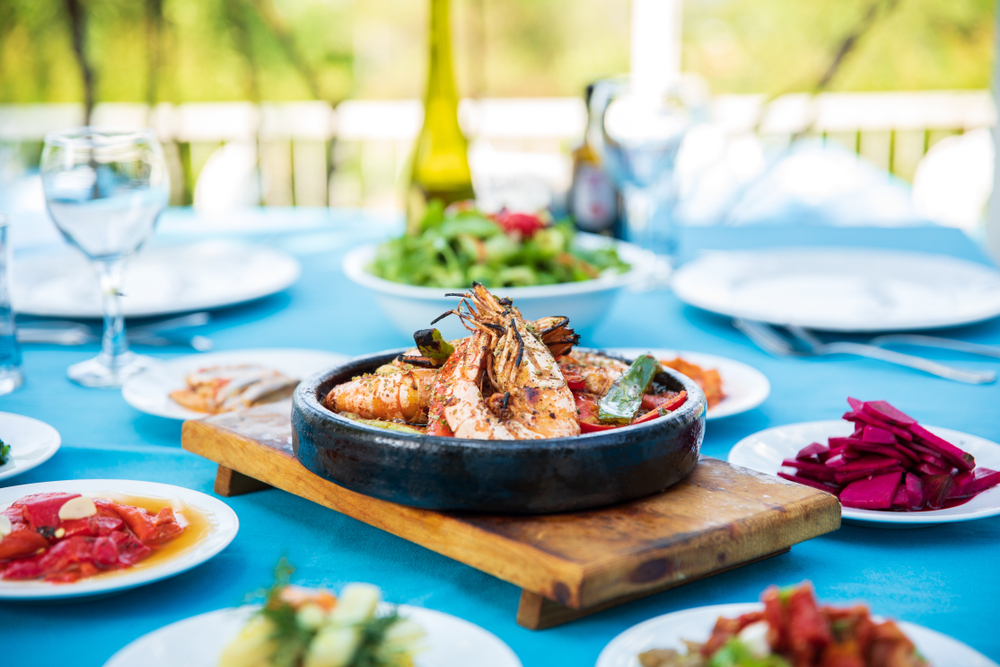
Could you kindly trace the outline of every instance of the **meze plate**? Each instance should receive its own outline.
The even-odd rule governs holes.
[[[0,488],[0,510],[8,508],[14,501],[30,494],[53,492],[77,493],[92,497],[100,497],[104,494],[117,494],[182,502],[180,509],[186,504],[204,515],[207,523],[196,540],[168,558],[140,562],[131,568],[108,572],[69,583],[51,583],[37,580],[21,581],[0,579],[0,600],[49,600],[104,595],[125,590],[157,581],[182,573],[207,561],[223,550],[236,536],[239,526],[237,515],[224,502],[202,493],[177,486],[143,481],[115,480],[67,480]],[[163,548],[169,548],[169,541]]]
[[[58,451],[61,443],[60,434],[52,426],[32,418],[11,413],[0,412],[0,440],[10,447],[9,460],[0,466],[0,480],[7,479],[28,471],[44,463]]]
[[[759,603],[735,603],[701,607],[665,614],[636,625],[614,638],[600,654],[596,667],[640,667],[637,654],[656,648],[672,649],[684,652],[683,640],[702,642],[710,636],[716,621],[721,616],[732,618],[762,608]],[[898,622],[899,627],[914,643],[921,654],[935,667],[998,667],[995,663],[965,644],[940,633],[918,625],[906,622]]]
[[[216,667],[222,651],[260,607],[244,606],[236,608],[223,609],[199,615],[173,623],[139,638],[115,654],[103,667],[180,667]],[[415,658],[415,667],[521,667],[521,662],[510,648],[493,634],[474,624],[451,615],[428,609],[399,604],[396,609],[402,617],[410,619],[419,624],[426,634],[425,647]]]
[[[320,370],[343,362],[348,358],[341,354],[319,350],[297,349],[266,348],[262,349],[238,350],[183,356],[159,363],[127,379],[122,389],[123,398],[135,408],[145,413],[170,419],[184,420],[205,417],[206,413],[192,411],[175,402],[170,396],[171,392],[186,387],[186,376],[199,370],[215,366],[254,365],[278,371],[290,377],[301,380]]]
[[[728,457],[730,463],[773,475],[782,470],[781,461],[793,457],[804,447],[814,442],[826,443],[829,437],[845,437],[851,434],[854,425],[842,419],[793,424],[766,429],[743,439],[732,448]],[[910,512],[867,510],[845,507],[842,511],[844,521],[876,525],[886,528],[913,528],[952,522],[959,522],[1000,515],[1000,487],[995,487],[980,494],[963,504],[945,509]],[[948,429],[925,425],[927,429],[974,456],[978,465],[995,470],[1000,469],[1000,445],[983,438]]]

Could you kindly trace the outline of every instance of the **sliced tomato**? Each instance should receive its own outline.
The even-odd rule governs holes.
[[[653,410],[659,408],[670,411],[680,407],[686,400],[687,396],[686,391],[676,392],[669,391],[661,394],[644,394],[640,409],[647,410]]]
[[[576,366],[560,366],[563,377],[567,384],[570,390],[575,392],[580,391],[584,391],[586,388],[586,383],[584,378]]]
[[[546,226],[545,222],[538,216],[533,214],[508,212],[506,209],[495,215],[495,220],[500,227],[508,234],[518,234],[523,237],[528,238],[532,236],[539,230]]]
[[[598,416],[597,396],[586,392],[577,391],[573,392],[578,412],[580,428],[582,433],[588,433],[608,430],[619,427],[617,425],[605,424],[600,423]]]

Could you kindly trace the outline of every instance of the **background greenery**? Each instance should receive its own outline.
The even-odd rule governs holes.
[[[67,5],[78,1],[87,17],[85,52],[95,71],[95,101],[151,101],[270,100],[416,97],[423,91],[427,2],[409,0],[0,0],[0,103],[69,102],[83,99],[80,69],[73,47]],[[870,16],[870,28],[861,35],[828,87],[834,90],[914,90],[988,87],[992,67],[995,0],[685,0],[683,68],[706,76],[714,92],[779,92],[814,89],[847,36]],[[578,95],[589,80],[628,69],[629,5],[623,0],[452,0],[459,81],[463,94],[482,96]]]

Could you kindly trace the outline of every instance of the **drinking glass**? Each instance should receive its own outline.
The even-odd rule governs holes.
[[[104,330],[101,352],[96,358],[69,366],[67,375],[75,383],[92,387],[118,387],[131,375],[149,366],[152,360],[129,352],[120,300],[122,275],[126,259],[148,239],[169,197],[169,178],[162,148],[151,130],[107,130],[84,127],[46,134],[40,168],[48,211],[64,237],[90,259],[100,286],[104,315]]]
[[[10,267],[12,256],[9,241],[9,219],[0,214],[0,395],[8,394],[22,385],[23,377],[21,369],[21,353],[17,340],[14,313],[11,302],[11,272]]]
[[[694,121],[694,112],[690,103],[683,98],[680,86],[660,87],[638,87],[627,76],[597,82],[591,98],[590,116],[600,121],[592,124],[589,138],[601,153],[603,164],[622,192],[625,205],[625,239],[655,253],[654,279],[664,279],[675,263],[677,248],[676,229],[673,218],[675,191],[674,169],[683,138]]]

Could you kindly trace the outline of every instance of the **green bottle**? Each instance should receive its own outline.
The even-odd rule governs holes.
[[[429,59],[429,73],[424,105],[424,121],[415,147],[406,199],[407,227],[411,233],[415,233],[430,201],[439,200],[446,206],[455,202],[474,198],[472,182],[467,153],[468,143],[458,123],[458,95],[456,89],[451,48],[450,20],[449,16],[450,0],[431,0]]]

